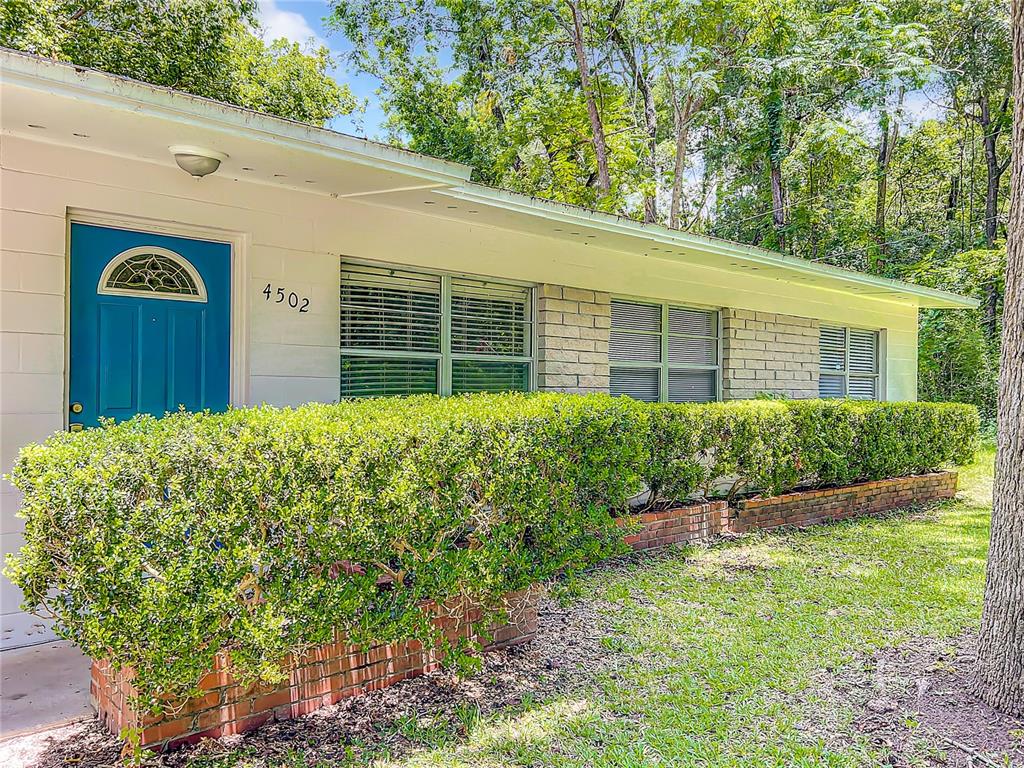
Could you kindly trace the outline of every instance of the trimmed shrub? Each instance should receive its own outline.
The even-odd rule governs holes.
[[[336,629],[361,644],[437,639],[424,604],[463,598],[495,610],[503,595],[626,550],[613,519],[647,483],[653,501],[681,501],[698,494],[776,493],[802,485],[841,484],[921,472],[970,459],[979,424],[975,408],[953,404],[752,401],[695,405],[650,405],[604,395],[508,394],[378,399],[286,409],[263,407],[216,414],[173,414],[161,419],[144,416],[81,433],[60,433],[21,452],[12,479],[24,493],[25,547],[8,561],[7,573],[24,592],[26,607],[54,616],[56,631],[91,655],[134,670],[141,709],[158,709],[164,699],[190,696],[220,650],[228,653],[240,680],[281,680],[286,656],[332,640]]]
[[[962,464],[970,461],[976,448],[980,424],[978,412],[974,406],[950,403],[895,402],[891,403],[859,402],[844,400],[792,401],[787,404],[792,414],[797,438],[800,482],[806,485],[839,485],[927,472],[948,464]]]
[[[967,463],[974,454],[979,428],[978,410],[972,406],[947,403],[885,403],[842,400],[777,401],[759,400],[695,405],[659,404],[651,407],[651,452],[642,476],[651,492],[649,502],[681,502],[691,497],[723,495],[731,499],[739,493],[755,491],[771,495],[798,488],[838,485],[928,472],[949,464]]]
[[[649,503],[659,501],[680,502],[697,494],[710,498],[717,494],[716,484],[724,484],[724,495],[731,497],[746,488],[754,487],[775,491],[791,486],[797,479],[794,457],[796,452],[793,420],[785,403],[770,401],[735,401],[709,404],[650,404],[651,454],[643,474],[650,492]]]
[[[470,397],[386,399],[285,409],[264,407],[217,414],[172,414],[160,420],[145,416],[105,428],[60,434],[22,451],[12,477],[25,494],[26,546],[8,565],[8,574],[24,590],[28,607],[41,606],[56,618],[55,630],[93,656],[133,668],[143,707],[158,707],[161,695],[188,696],[221,650],[228,652],[240,679],[280,680],[285,655],[331,640],[336,628],[358,643],[435,638],[422,603],[463,597],[492,608],[504,594],[625,550],[610,514],[638,490],[648,431],[645,411],[632,401],[605,396],[483,395]]]

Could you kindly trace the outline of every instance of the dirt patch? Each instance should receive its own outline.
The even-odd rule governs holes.
[[[460,679],[451,672],[438,672],[342,702],[297,719],[271,724],[252,734],[205,741],[198,745],[148,760],[147,765],[185,768],[196,761],[234,754],[244,756],[246,768],[281,764],[290,754],[301,753],[308,765],[387,755],[394,757],[465,734],[475,720],[499,711],[514,712],[542,700],[586,687],[598,672],[615,667],[617,653],[600,640],[612,632],[607,616],[611,606],[595,601],[579,600],[566,609],[549,599],[541,599],[538,639],[527,646],[486,654],[478,672]],[[29,768],[55,768],[73,765],[82,768],[119,765],[121,743],[102,730],[94,720],[65,731],[39,734],[22,741],[6,766]]]
[[[973,631],[947,641],[921,637],[897,647],[862,656],[832,673],[822,675],[816,693],[834,711],[843,706],[856,713],[851,727],[870,745],[889,756],[889,766],[942,766],[946,768],[979,768],[983,766],[1024,766],[1024,720],[1003,715],[974,697],[970,691],[971,672],[975,659],[975,639]],[[819,719],[805,728],[831,742],[848,741],[849,733],[844,736]]]

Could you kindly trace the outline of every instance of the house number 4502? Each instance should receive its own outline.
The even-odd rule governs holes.
[[[305,297],[301,297],[294,292],[286,292],[284,288],[278,287],[274,287],[269,282],[262,292],[268,302],[272,301],[277,304],[287,303],[290,308],[295,309],[300,313],[307,313],[309,310],[310,299]]]

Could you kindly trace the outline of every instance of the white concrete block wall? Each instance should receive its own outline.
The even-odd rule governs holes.
[[[65,264],[61,219],[39,213],[5,210],[0,215],[0,386],[0,473],[10,474],[20,446],[43,439],[63,427],[64,374],[65,370],[64,312]],[[5,579],[0,579],[0,647],[50,639],[53,635],[45,623],[20,611],[21,592]],[[0,482],[0,558],[22,547],[24,522],[17,514],[21,494],[5,479]]]
[[[776,394],[799,399],[818,397],[819,358],[819,324],[817,320],[781,314],[731,308],[722,310],[722,399],[744,399],[756,397],[760,393]]]
[[[608,355],[611,311],[610,293],[548,284],[542,284],[537,288],[538,339],[538,389],[579,393],[594,392],[607,392],[609,388],[609,359]]]

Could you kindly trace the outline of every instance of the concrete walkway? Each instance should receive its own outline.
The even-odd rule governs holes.
[[[70,643],[59,641],[31,647],[0,652],[0,741],[15,735],[40,730],[92,715],[89,700],[90,660]]]

